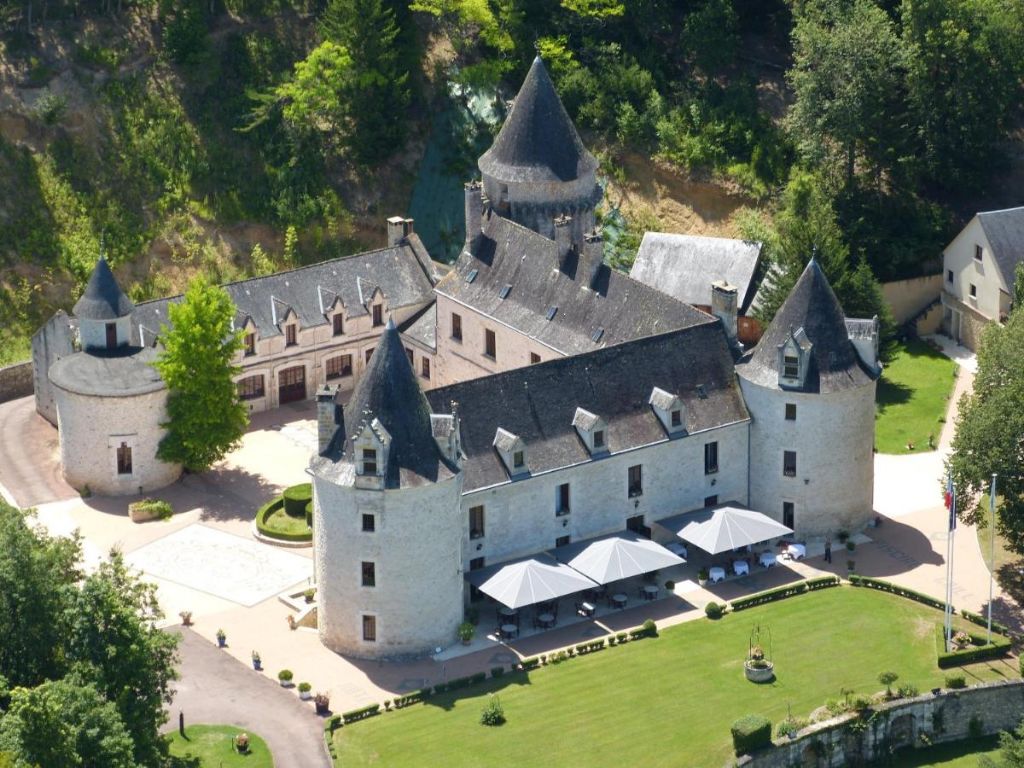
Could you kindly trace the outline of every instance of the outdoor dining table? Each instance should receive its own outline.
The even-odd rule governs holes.
[[[500,627],[500,631],[503,638],[508,639],[515,637],[518,633],[518,627],[514,624],[504,624]]]
[[[578,613],[582,616],[586,617],[590,617],[594,616],[596,609],[594,605],[588,602],[581,602],[578,607]]]
[[[798,543],[792,543],[787,548],[786,552],[792,560],[799,560],[804,558],[806,554],[806,549],[805,545]]]
[[[725,579],[725,569],[719,566],[714,566],[709,569],[709,578],[712,583],[716,583]]]
[[[776,565],[776,556],[772,552],[766,551],[760,554],[759,559],[760,565],[766,568]]]
[[[551,613],[542,613],[537,616],[537,622],[544,628],[549,628],[554,625],[555,619],[554,615]]]
[[[624,608],[628,601],[628,598],[626,594],[622,593],[619,593],[612,595],[611,599],[614,606],[618,608]]]
[[[736,575],[744,575],[749,574],[749,563],[745,560],[737,560],[733,562],[733,570]]]
[[[649,600],[653,600],[658,594],[658,587],[655,585],[645,585],[643,588],[643,592],[645,599]]]

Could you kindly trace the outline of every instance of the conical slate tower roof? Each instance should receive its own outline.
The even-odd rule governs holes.
[[[745,364],[740,367],[739,373],[749,380],[766,385],[777,384],[779,371],[779,348],[792,334],[802,329],[812,346],[811,355],[812,359],[806,381],[806,390],[826,392],[855,387],[869,382],[876,376],[863,366],[849,337],[843,311],[818,261],[812,258]]]
[[[122,291],[103,256],[100,256],[81,297],[73,308],[73,314],[80,319],[107,321],[130,315],[135,306]]]
[[[343,411],[343,458],[350,462],[354,459],[353,440],[367,423],[377,420],[392,437],[385,477],[387,488],[407,487],[451,477],[452,473],[433,438],[428,403],[421,390],[394,323],[390,319],[363,375]]]
[[[513,105],[512,109],[492,146],[479,160],[478,165],[482,173],[504,182],[530,182],[573,181],[597,169],[598,163],[584,146],[556,92],[540,56],[534,61]]]

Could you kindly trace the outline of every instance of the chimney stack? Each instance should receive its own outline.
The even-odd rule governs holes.
[[[731,347],[738,347],[737,334],[738,291],[736,287],[729,284],[723,280],[713,281],[711,288],[711,314],[720,319]]]
[[[578,269],[586,269],[584,275],[587,280],[587,284],[591,289],[595,288],[598,276],[603,263],[604,253],[604,244],[603,235],[599,227],[584,236],[583,252]]]
[[[336,400],[337,388],[325,384],[317,393],[316,400],[317,404],[318,454],[323,455],[333,439],[339,422],[340,408]]]
[[[573,248],[572,235],[572,217],[567,215],[559,215],[554,219],[555,237],[555,241],[557,245],[557,254],[558,264],[555,266],[560,269],[564,269],[568,258]]]
[[[482,185],[480,181],[472,181],[464,185],[465,227],[466,236],[465,245],[465,250],[472,254],[477,251],[482,233],[482,222],[483,208]]]
[[[387,219],[387,243],[389,248],[400,244],[406,235],[405,228],[405,219],[400,216],[393,216]]]

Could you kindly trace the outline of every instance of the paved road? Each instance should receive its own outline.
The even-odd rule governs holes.
[[[46,502],[76,497],[77,493],[62,480],[59,462],[59,442],[57,430],[36,413],[32,396],[0,404],[0,485],[6,492],[0,492],[8,501],[24,508],[35,506]]]
[[[275,768],[331,768],[323,747],[323,720],[315,714],[311,703],[300,701],[294,690],[283,690],[269,672],[258,673],[236,660],[190,630],[179,628],[170,630],[181,635],[179,673],[181,678],[173,684],[176,690],[164,731],[177,729],[179,712],[184,712],[187,724],[229,724],[253,731],[265,739],[273,754]]]

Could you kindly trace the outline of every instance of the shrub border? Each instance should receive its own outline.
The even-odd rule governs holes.
[[[848,579],[853,586],[862,586],[898,595],[924,604],[934,608],[942,609],[946,606],[944,602],[928,595],[890,582],[874,578],[851,574]]]
[[[993,643],[987,643],[984,636],[969,632],[973,647],[960,651],[945,652],[945,638],[943,626],[937,624],[935,637],[938,667],[942,669],[1005,657],[1011,649],[1011,642],[1009,638],[997,634],[993,635]]]
[[[768,590],[734,600],[729,605],[732,611],[737,611],[816,590],[838,586],[841,582],[838,576],[831,575],[817,577],[781,587]]]
[[[282,496],[278,496],[260,507],[256,514],[255,521],[258,532],[262,535],[269,538],[283,541],[302,542],[312,542],[312,532],[305,534],[294,534],[284,533],[272,530],[266,527],[266,519],[280,508],[284,507],[284,500]]]

